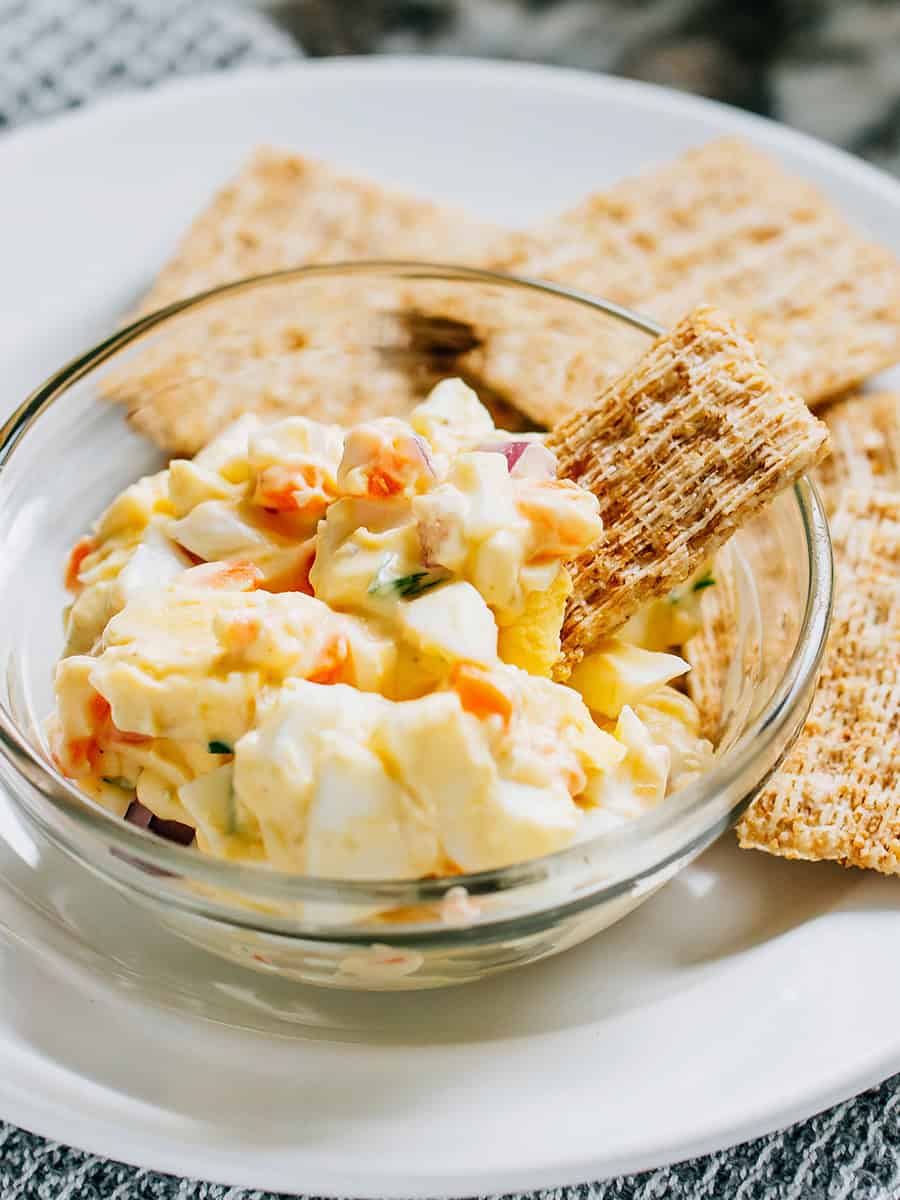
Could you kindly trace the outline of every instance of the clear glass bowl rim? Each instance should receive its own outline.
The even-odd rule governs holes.
[[[4,704],[0,704],[0,751],[13,768],[47,800],[52,812],[46,816],[28,809],[55,841],[61,840],[52,817],[59,813],[120,858],[135,858],[165,873],[266,900],[407,906],[438,901],[452,888],[464,887],[472,896],[485,896],[532,884],[561,873],[600,847],[605,861],[689,825],[691,834],[670,844],[663,860],[653,863],[653,870],[686,854],[698,839],[695,818],[708,808],[711,816],[707,832],[714,834],[732,822],[744,807],[741,801],[723,815],[715,800],[743,781],[742,795],[761,785],[771,768],[769,753],[792,724],[799,726],[796,709],[810,693],[824,648],[830,619],[833,581],[831,547],[826,518],[815,488],[806,476],[792,490],[805,538],[809,583],[798,638],[778,686],[758,716],[707,773],[654,810],[623,827],[540,858],[484,872],[418,880],[346,880],[282,872],[261,864],[234,864],[174,845],[127,823],[92,801],[42,757]],[[554,297],[628,325],[654,339],[664,331],[658,323],[609,301],[577,290],[539,280],[453,265],[395,260],[366,260],[295,268],[258,275],[222,285],[174,303],[126,325],[69,362],[38,386],[0,427],[0,488],[4,471],[23,436],[68,389],[115,354],[182,314],[256,288],[302,280],[389,275],[393,278],[488,285]],[[592,904],[622,890],[648,873],[646,864],[631,877],[591,893]],[[780,750],[781,758],[790,744],[789,736]]]

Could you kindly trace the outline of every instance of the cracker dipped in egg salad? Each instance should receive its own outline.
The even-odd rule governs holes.
[[[127,819],[225,860],[265,862],[285,871],[347,879],[415,878],[497,868],[560,849],[641,815],[706,767],[712,755],[691,700],[676,686],[689,665],[671,651],[697,629],[697,580],[637,613],[617,635],[599,642],[564,683],[556,680],[563,613],[571,587],[566,565],[603,533],[594,495],[557,474],[557,461],[538,436],[499,431],[471,388],[445,379],[409,417],[376,419],[345,430],[296,415],[270,424],[246,415],[199,453],[125,489],[71,553],[66,580],[75,597],[66,614],[66,648],[56,672],[57,709],[50,721],[51,750],[60,769],[100,803]]]

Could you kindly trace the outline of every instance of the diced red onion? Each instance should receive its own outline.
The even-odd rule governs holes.
[[[146,806],[135,800],[130,805],[125,814],[125,820],[141,829],[147,829],[165,839],[180,845],[188,845],[194,840],[195,831],[191,826],[175,820],[167,820],[156,817]]]
[[[150,830],[165,839],[183,846],[191,845],[195,836],[195,831],[193,827],[175,820],[166,820],[153,816],[149,824]]]
[[[427,473],[433,477],[435,476],[435,470],[428,445],[424,438],[415,433],[412,435],[423,464]]]
[[[524,478],[555,478],[557,473],[557,462],[555,456],[540,442],[516,440],[512,441],[482,445],[477,448],[482,451],[499,453],[505,457],[510,474]]]
[[[131,802],[128,809],[125,814],[125,820],[130,823],[140,828],[144,829],[148,828],[153,817],[153,813],[147,808],[136,800]]]
[[[512,441],[510,442],[480,445],[476,448],[478,451],[499,453],[505,457],[509,471],[511,472],[528,447],[530,443],[523,441]]]

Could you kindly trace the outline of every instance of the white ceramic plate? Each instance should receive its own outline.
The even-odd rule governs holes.
[[[461,990],[391,996],[340,995],[273,981],[217,961],[149,927],[141,915],[56,854],[40,856],[3,801],[0,918],[0,1115],[50,1137],[138,1164],[234,1184],[329,1195],[422,1196],[536,1188],[640,1169],[724,1146],[805,1116],[900,1068],[900,959],[895,953],[900,891],[894,881],[741,853],[726,839],[627,920],[590,943],[545,964]],[[717,105],[637,84],[543,68],[454,61],[386,60],[328,62],[204,79],[125,99],[0,140],[0,361],[8,407],[63,359],[105,332],[142,290],[192,214],[256,142],[288,145],[508,222],[527,222],[633,170],[722,133],[743,133],[824,186],[858,222],[900,252],[900,188],[886,176],[808,139]]]

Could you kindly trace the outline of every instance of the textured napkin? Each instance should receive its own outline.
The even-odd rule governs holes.
[[[164,79],[221,69],[289,60],[300,54],[292,40],[262,15],[243,5],[197,0],[0,0],[0,129],[121,91],[151,85]]]
[[[288,60],[300,51],[264,17],[248,8],[191,0],[0,0],[0,127],[14,125],[117,91],[151,84],[178,75]],[[900,1079],[899,1075],[879,1087],[789,1130],[716,1154],[641,1175],[535,1194],[543,1200],[896,1200],[900,1195]],[[274,1200],[272,1194],[177,1178],[134,1168],[49,1141],[10,1125],[0,1124],[0,1199],[5,1200],[253,1200]]]

